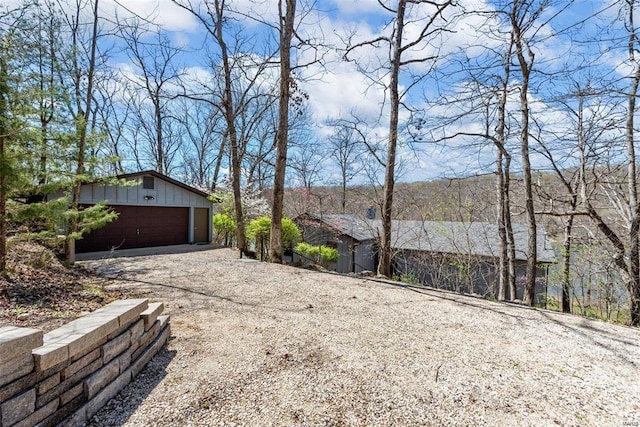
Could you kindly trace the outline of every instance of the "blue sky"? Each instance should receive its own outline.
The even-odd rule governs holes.
[[[387,133],[388,112],[387,95],[382,87],[372,84],[358,70],[356,64],[379,60],[384,62],[387,51],[364,46],[352,55],[356,62],[342,61],[343,52],[335,49],[326,49],[322,66],[315,65],[300,71],[307,78],[300,83],[302,88],[309,96],[307,108],[314,125],[313,132],[322,144],[332,130],[323,125],[328,120],[356,115],[368,124],[371,133],[383,142]],[[624,45],[619,49],[582,43],[614,21],[618,14],[619,6],[606,7],[612,2],[596,0],[583,0],[572,3],[568,10],[539,31],[540,40],[533,46],[540,69],[552,72],[580,61],[592,64],[599,70],[609,70],[611,74],[622,76],[626,73]],[[389,32],[387,24],[394,14],[382,10],[376,0],[319,0],[298,27],[301,36],[324,40],[327,45],[340,47],[348,34],[352,33],[355,40],[368,40]],[[428,141],[413,146],[417,151],[400,147],[400,158],[407,162],[399,179],[406,181],[428,180],[440,177],[489,172],[494,156],[493,146],[466,138],[458,138],[439,145]],[[134,13],[148,17],[160,26],[175,43],[189,50],[181,59],[186,72],[201,79],[211,78],[202,58],[203,29],[191,14],[167,0],[132,0],[118,3],[114,0],[101,0],[101,14],[105,17],[126,17]],[[456,56],[459,48],[466,46],[471,55],[481,56],[488,49],[501,49],[500,41],[483,33],[491,22],[478,15],[457,16],[458,10],[452,9],[446,15],[452,30],[436,42],[441,54]],[[449,94],[464,93],[460,90],[469,77],[457,72],[456,61],[442,67],[442,73],[433,73],[407,95],[406,103],[430,116],[451,114],[453,109],[433,104],[443,91]],[[544,91],[561,89],[565,83],[558,79],[542,86],[540,92],[531,94],[531,110],[541,120],[555,126],[562,121],[562,114],[540,97]],[[277,0],[235,0],[229,2],[234,8],[250,16],[273,22],[277,13]],[[237,17],[244,35],[259,41],[267,32],[266,27],[253,20]],[[445,134],[460,130],[477,131],[480,125],[476,117],[458,121],[445,130]],[[468,10],[490,10],[496,2],[489,0],[458,0],[458,4]],[[409,13],[409,20],[418,21],[428,15],[429,11],[416,7]],[[127,59],[122,56],[113,58],[114,66],[128,72]],[[560,1],[539,19],[538,23],[552,15],[568,2]],[[422,46],[410,55],[418,56],[433,51],[433,46]],[[409,24],[405,30],[409,37],[420,29],[418,25]],[[416,64],[411,71],[423,74],[429,64]],[[308,62],[310,52],[300,52],[298,63]],[[579,24],[584,19],[598,11],[603,11],[598,18]],[[405,88],[412,80],[405,74],[401,82]],[[543,160],[534,156],[534,165],[544,167]],[[306,11],[306,3],[299,0],[298,11]],[[465,107],[464,99],[459,99],[458,109]],[[330,176],[334,171],[328,164],[325,170]],[[573,30],[562,34],[556,33],[568,27]],[[405,111],[400,119],[408,120],[409,115]],[[514,97],[511,105],[517,110]],[[517,86],[517,76],[512,85]]]

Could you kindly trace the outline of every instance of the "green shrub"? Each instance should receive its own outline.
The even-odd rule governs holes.
[[[402,274],[399,281],[409,284],[419,284],[420,282],[417,276],[413,273],[409,273],[405,274]]]
[[[282,226],[282,244],[283,248],[289,249],[293,249],[296,244],[301,241],[301,232],[299,228],[291,219],[284,217],[281,222]]]
[[[337,262],[339,254],[338,253],[337,249],[331,247],[325,246],[321,246],[320,249],[321,256],[321,260],[323,263],[323,265]]]
[[[213,216],[213,224],[215,233],[216,241],[224,241],[224,245],[231,245],[233,240],[233,235],[236,231],[236,225],[235,221],[232,217],[227,214],[219,213]]]
[[[317,260],[319,250],[319,246],[314,246],[309,244],[305,242],[301,242],[295,247],[295,251],[300,254],[308,258],[312,259]]]
[[[270,236],[271,218],[263,216],[250,221],[246,228],[246,237],[256,242],[263,240],[269,240]]]
[[[268,253],[271,227],[271,217],[263,216],[253,220],[247,225],[246,232],[247,238],[253,241],[257,248],[260,247],[260,258],[264,259]],[[301,233],[297,225],[290,219],[286,217],[282,219],[282,245],[284,249],[291,249],[300,241]]]
[[[311,245],[307,243],[303,242],[296,245],[295,251],[307,258],[311,259],[319,263],[325,267],[327,267],[329,264],[337,262],[339,255],[337,249],[326,246],[321,246]]]

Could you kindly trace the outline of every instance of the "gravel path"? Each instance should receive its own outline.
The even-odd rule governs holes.
[[[257,426],[283,425],[344,426],[441,426],[445,425],[492,426],[607,426],[640,425],[640,330],[544,311],[491,302],[444,292],[385,284],[369,279],[347,277],[239,259],[229,249],[214,249],[195,252],[84,261],[88,265],[123,284],[148,292],[148,298],[165,302],[165,312],[171,314],[172,339],[165,350],[127,387],[91,420],[90,426]]]

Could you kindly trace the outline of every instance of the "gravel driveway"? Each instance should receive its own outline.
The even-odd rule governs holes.
[[[432,290],[404,287],[363,278],[353,278],[240,259],[231,250],[201,247],[195,252],[104,259],[83,262],[122,284],[148,292],[148,298],[165,302],[165,312],[171,314],[172,337],[166,349],[127,387],[90,421],[92,426],[208,426],[217,425],[412,426],[435,425],[504,426],[545,425],[606,426],[640,425],[640,330],[539,310],[535,310]]]

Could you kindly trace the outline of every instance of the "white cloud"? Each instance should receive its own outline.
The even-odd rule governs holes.
[[[121,2],[114,0],[104,0],[101,4],[102,17],[113,18],[116,16],[127,19],[137,16],[144,18],[169,31],[185,31],[192,32],[198,30],[198,24],[191,13],[176,5],[170,0],[130,0],[126,2]]]
[[[389,82],[385,75],[389,60],[389,49],[383,45],[379,48],[368,45],[364,45],[351,52],[348,56],[356,62],[345,63],[342,57],[343,51],[332,51],[325,56],[326,69],[321,71],[316,68],[305,72],[306,75],[321,74],[321,79],[304,83],[304,87],[310,96],[310,108],[316,120],[341,117],[354,112],[368,122],[374,122],[382,116],[382,122],[386,122],[383,106],[386,100],[383,88],[361,74],[356,65],[365,69],[376,78]],[[314,27],[308,30],[322,33],[327,44],[335,46],[339,49],[344,49],[344,42],[348,36],[352,36],[352,44],[372,39],[390,32],[390,29],[380,24],[392,17],[388,12],[384,12],[376,1],[363,1],[359,2],[340,2],[337,6],[340,11],[348,12],[359,8],[363,11],[355,19],[349,20],[349,16],[341,15],[339,20],[329,17],[314,23]],[[442,39],[445,43],[443,50],[448,53],[457,49],[461,46],[476,44],[483,49],[496,42],[482,41],[480,29],[487,19],[477,16],[467,16],[457,20],[456,31],[448,34]],[[425,14],[425,7],[416,7],[411,10],[406,29],[407,41],[415,38],[421,30]],[[407,58],[423,57],[435,54],[435,49],[427,45],[422,45],[407,54]],[[467,6],[477,8],[488,7],[483,0],[467,0]],[[429,68],[431,64],[419,64],[412,67],[412,71],[419,71]],[[375,19],[362,16],[368,13],[377,14]],[[453,12],[448,14],[449,19]],[[301,63],[307,58],[302,58]]]
[[[343,57],[344,51],[344,44],[343,39],[354,26],[353,22],[331,19],[327,16],[321,17],[316,16],[308,25],[303,25],[301,29],[311,38],[323,38],[326,46],[330,46],[321,53],[323,60],[321,65],[317,63],[301,70],[302,77],[306,77],[302,84],[303,89],[309,96],[309,108],[314,119],[320,124],[328,119],[334,119],[342,117],[350,117],[352,113],[368,123],[375,123],[380,115],[384,100],[385,93],[380,86],[375,86],[360,73],[355,62],[346,62]],[[316,56],[317,52],[309,50],[300,52],[298,64],[312,63]],[[360,21],[358,27],[360,37],[373,37],[373,33],[366,23]],[[359,61],[371,53],[370,48],[365,47],[356,53]]]
[[[342,0],[330,0],[331,6],[326,9],[329,14],[334,14],[342,16],[348,15],[352,15],[360,17],[367,14],[375,14],[380,12],[381,8],[377,0],[352,0],[348,1]]]
[[[369,122],[378,117],[384,98],[384,94],[377,86],[371,86],[355,68],[351,63],[334,63],[331,68],[331,72],[325,74],[321,81],[312,81],[304,83],[304,90],[309,94],[311,111],[315,119],[319,121],[349,116],[353,113]]]
[[[210,84],[214,77],[210,70],[197,66],[190,66],[183,69],[182,72],[184,77],[184,81],[188,84]]]

